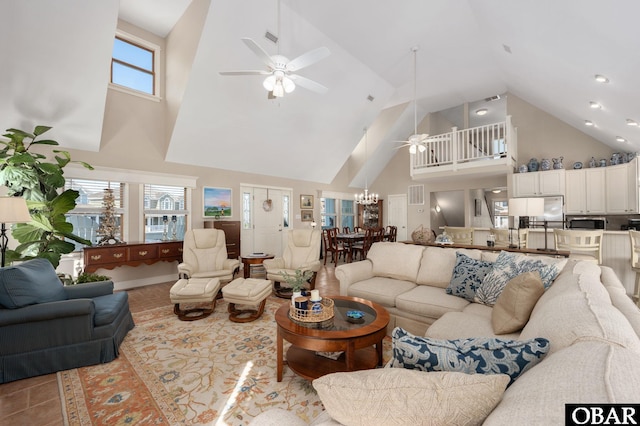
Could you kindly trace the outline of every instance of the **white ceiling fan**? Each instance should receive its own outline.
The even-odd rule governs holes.
[[[409,150],[411,154],[415,154],[418,152],[422,152],[426,151],[425,143],[429,135],[427,134],[418,134],[417,129],[417,82],[416,84],[417,76],[417,67],[416,62],[418,46],[416,46],[411,49],[413,51],[414,61],[414,133],[405,141],[393,141],[403,144],[396,148],[401,148],[405,146],[409,146]]]
[[[291,93],[295,88],[297,84],[307,89],[317,93],[323,94],[327,92],[328,88],[312,80],[294,73],[319,61],[330,55],[329,49],[325,47],[318,48],[305,53],[291,60],[279,54],[279,41],[275,41],[278,47],[276,55],[269,55],[263,48],[250,38],[241,38],[248,48],[258,56],[267,66],[267,70],[253,70],[223,71],[218,73],[221,75],[266,75],[268,76],[263,83],[264,88],[269,92],[270,96],[277,97],[282,97],[286,93]],[[278,37],[280,32],[280,2],[278,2]]]

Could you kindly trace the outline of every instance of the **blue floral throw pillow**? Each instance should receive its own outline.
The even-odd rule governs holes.
[[[557,276],[567,263],[567,259],[558,259],[549,257],[533,256],[526,256],[515,253],[502,251],[498,256],[490,272],[485,276],[483,281],[476,292],[475,302],[481,303],[486,305],[493,306],[509,281],[517,276],[527,272],[537,271],[539,273],[545,289],[549,288]]]
[[[492,268],[493,262],[479,260],[473,259],[462,253],[456,251],[456,263],[454,267],[452,276],[449,286],[444,290],[449,294],[461,297],[473,303],[477,290],[482,283],[486,275]]]
[[[392,336],[393,359],[390,367],[412,369],[423,371],[451,371],[472,374],[508,374],[511,378],[509,385],[513,383],[517,377],[541,361],[546,355],[550,348],[550,342],[543,338],[537,338],[524,341],[490,338],[473,338],[450,340],[442,340],[416,336],[397,326],[393,331]]]

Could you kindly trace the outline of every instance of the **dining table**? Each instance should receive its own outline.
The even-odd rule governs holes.
[[[352,247],[355,242],[364,241],[365,233],[336,233],[336,239],[346,245],[347,251],[347,263],[351,263],[353,260],[353,254]]]

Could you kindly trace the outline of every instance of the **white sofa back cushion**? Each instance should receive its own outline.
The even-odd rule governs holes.
[[[601,342],[582,342],[553,354],[518,378],[505,392],[501,402],[486,419],[485,426],[512,425],[524,422],[530,425],[565,425],[565,404],[583,402],[612,403],[624,403],[637,402],[637,392],[640,385],[640,359],[637,353],[627,349]]]
[[[372,245],[368,252],[367,257],[372,263],[373,276],[386,277],[415,282],[424,248],[425,247],[416,245],[400,243],[384,242],[377,242]]]
[[[423,252],[421,261],[419,263],[419,271],[417,275],[416,283],[420,285],[427,285],[445,288],[449,285],[453,274],[453,269],[456,263],[456,252],[462,253],[475,260],[481,260],[481,250],[426,247]]]
[[[551,343],[550,354],[581,341],[596,340],[605,341],[629,348],[640,354],[640,340],[624,315],[612,305],[608,293],[595,273],[573,273],[585,271],[579,261],[574,268],[566,268],[556,279],[554,283],[538,301],[527,324],[523,329],[520,336],[521,340],[536,337],[546,337]]]

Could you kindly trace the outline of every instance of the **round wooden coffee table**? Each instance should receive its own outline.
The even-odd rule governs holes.
[[[334,316],[332,325],[323,329],[307,327],[297,324],[288,317],[290,303],[284,303],[277,311],[275,315],[277,326],[277,380],[282,382],[283,368],[285,364],[298,375],[306,379],[311,380],[330,373],[370,369],[382,365],[382,341],[386,334],[386,328],[389,322],[389,315],[385,308],[378,304],[364,299],[344,296],[327,296],[334,300]],[[364,312],[364,317],[361,323],[348,322],[346,313],[351,310],[358,310]],[[344,352],[335,360],[315,353],[317,352]],[[286,362],[283,358],[283,340],[292,343],[286,354]]]

